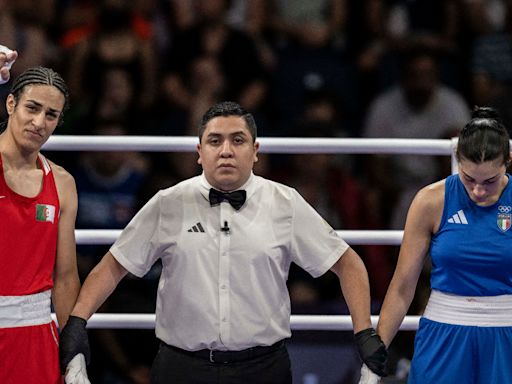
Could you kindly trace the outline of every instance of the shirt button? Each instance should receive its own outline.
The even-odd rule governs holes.
[[[221,288],[222,289],[226,289],[226,285],[222,285]]]
[[[227,322],[227,319],[225,318],[222,319],[223,322]]]

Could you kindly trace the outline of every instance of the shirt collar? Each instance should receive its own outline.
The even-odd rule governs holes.
[[[246,190],[247,196],[247,200],[249,199],[256,189],[257,183],[257,179],[252,171],[248,179],[238,190]],[[214,188],[207,180],[205,175],[204,170],[200,176],[200,192],[203,197],[207,200],[209,200],[209,192],[210,188]]]

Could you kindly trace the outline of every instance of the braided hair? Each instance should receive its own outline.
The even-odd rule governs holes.
[[[510,156],[510,138],[508,132],[495,109],[488,107],[475,107],[472,113],[472,118],[464,127],[460,133],[456,153],[457,160],[465,159],[477,164],[502,158],[504,164],[508,164]]]
[[[64,112],[69,108],[69,95],[67,86],[62,76],[50,68],[40,66],[28,69],[17,77],[13,83],[10,92],[13,96],[16,103],[18,103],[26,87],[33,85],[46,85],[53,86],[59,90],[64,96],[65,101],[64,106],[59,118],[59,125],[62,124]],[[6,126],[6,122],[0,123],[0,132],[4,130]]]

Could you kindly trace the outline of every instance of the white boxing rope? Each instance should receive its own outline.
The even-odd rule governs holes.
[[[456,139],[392,139],[380,138],[376,139],[356,138],[270,138],[258,138],[261,145],[260,151],[264,153],[315,153],[394,154],[452,155],[456,144]],[[121,151],[194,152],[199,139],[194,136],[165,137],[157,136],[95,136],[53,135],[43,147],[44,150],[65,151]],[[88,322],[88,328],[119,329],[153,329],[155,325],[155,314],[126,314],[95,313]],[[326,315],[291,315],[291,329],[298,330],[348,331],[353,329],[350,316]],[[400,245],[404,231],[397,230],[345,230],[336,232],[351,245]],[[113,244],[122,230],[79,230],[75,231],[77,244]],[[399,330],[417,330],[419,321],[419,316],[406,316]],[[372,322],[375,327],[379,318],[372,315]],[[56,320],[56,315],[52,314],[53,319]]]
[[[155,325],[155,314],[119,314],[95,313],[88,322],[88,328],[123,329],[152,329]],[[327,315],[291,315],[291,328],[294,330],[313,330],[336,331],[345,331],[352,330],[352,324],[350,316]],[[344,230],[342,231],[335,231],[346,241],[352,245],[374,244],[377,245],[400,245],[404,231],[396,230]],[[77,244],[112,244],[117,238],[122,230],[76,230],[76,238]],[[399,330],[416,330],[419,322],[419,316],[406,316]],[[378,320],[378,316],[372,316],[372,323],[376,326]]]
[[[155,325],[155,314],[128,314],[96,313],[88,320],[87,327],[90,329],[154,329]],[[290,319],[291,325],[291,329],[296,331],[303,330],[340,331],[348,331],[353,329],[351,317],[347,315],[291,315]],[[399,329],[402,331],[412,331],[418,328],[420,316],[406,316],[403,321]],[[378,316],[371,316],[373,326],[376,327],[378,320]],[[54,321],[56,321],[56,315],[52,314]]]
[[[88,328],[127,329],[150,329],[154,328],[155,320],[155,314],[118,314],[96,313],[91,318],[88,323]],[[352,330],[352,324],[350,316],[318,315],[291,315],[291,328],[294,330],[312,330],[343,331]],[[346,230],[344,231],[336,231],[341,237],[351,245],[366,244],[389,245],[400,245],[404,231],[396,230]],[[76,238],[77,244],[112,244],[117,238],[122,230],[76,230]],[[419,320],[419,316],[406,316],[399,330],[416,330],[418,326]],[[375,327],[378,320],[378,316],[372,316],[372,322]]]
[[[400,245],[402,240],[403,234],[403,230],[336,230],[338,235],[351,245],[363,245],[367,244],[376,245]],[[76,243],[79,244],[112,244],[120,234],[122,230],[94,230],[78,229],[75,231]]]
[[[452,139],[405,139],[371,138],[287,138],[262,137],[257,139],[261,143],[260,152],[265,153],[333,153],[375,154],[379,153],[396,154],[442,155],[452,155]],[[195,152],[199,137],[193,136],[132,136],[52,135],[43,147],[44,150],[63,151],[125,151],[178,152]]]
[[[82,245],[89,245],[100,244],[104,245],[113,244],[120,234],[122,230],[114,230],[104,229],[98,230],[76,229],[75,234],[76,243]]]

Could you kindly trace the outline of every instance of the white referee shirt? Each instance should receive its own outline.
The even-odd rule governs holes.
[[[247,183],[241,189],[247,190],[247,199],[243,207],[237,211],[227,202],[211,207],[208,198],[210,186],[204,175],[194,177],[157,193],[137,214],[127,226],[109,251],[131,273],[140,277],[146,274],[157,259],[161,259],[163,267],[158,289],[156,313],[156,336],[167,344],[191,351],[202,349],[225,350],[239,350],[260,345],[269,345],[290,336],[290,301],[286,283],[291,262],[295,263],[316,278],[328,271],[349,247],[307,202],[292,188],[251,174]],[[220,231],[226,221],[230,231]]]

